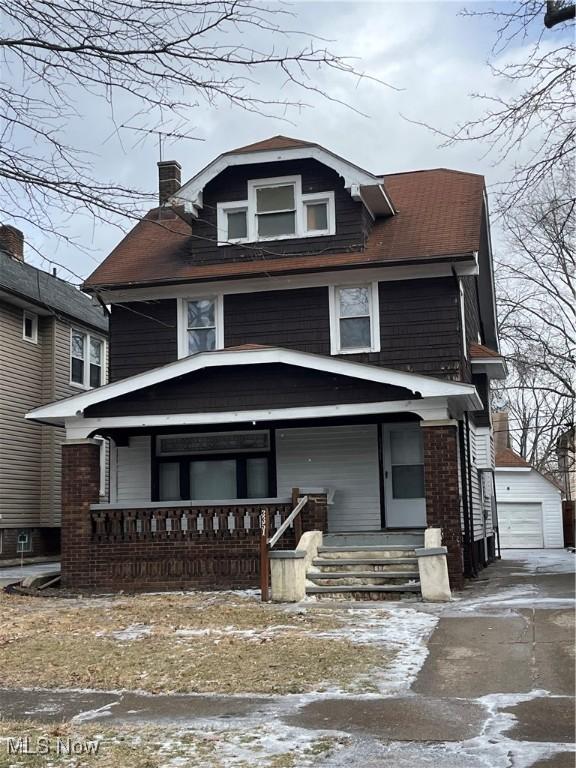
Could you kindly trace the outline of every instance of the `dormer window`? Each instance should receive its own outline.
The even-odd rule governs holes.
[[[334,191],[316,193],[302,194],[301,176],[293,176],[252,180],[248,181],[248,200],[223,203],[219,203],[217,208],[218,224],[218,245],[237,243],[323,236],[335,234]]]

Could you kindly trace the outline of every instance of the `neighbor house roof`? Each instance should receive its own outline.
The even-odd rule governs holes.
[[[0,250],[0,292],[15,297],[21,301],[37,306],[42,313],[61,314],[103,331],[108,331],[108,317],[102,308],[93,304],[91,299],[71,284],[34,266],[19,260],[4,251]]]
[[[272,257],[262,256],[256,245],[253,256],[248,258],[244,255],[249,247],[241,245],[237,260],[214,263],[198,263],[193,259],[194,224],[179,218],[159,220],[159,209],[153,210],[130,232],[86,281],[85,287],[89,289],[175,282],[197,281],[367,266],[396,265],[472,257],[480,248],[484,185],[484,178],[479,175],[444,169],[435,169],[384,176],[386,188],[394,201],[396,215],[376,220],[364,248],[358,251]]]
[[[482,344],[473,343],[469,345],[469,353],[471,358],[474,359],[497,358],[501,358],[500,353]]]
[[[525,459],[510,448],[504,448],[496,453],[495,462],[496,467],[508,467],[532,469],[532,467]]]

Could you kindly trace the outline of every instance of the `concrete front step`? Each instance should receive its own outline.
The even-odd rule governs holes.
[[[424,529],[399,529],[395,530],[391,530],[371,532],[354,532],[332,533],[324,534],[323,539],[323,545],[338,548],[344,546],[358,546],[366,548],[371,548],[372,546],[393,545],[402,545],[412,547],[420,547],[424,546]]]
[[[404,584],[409,580],[418,580],[419,576],[418,570],[402,571],[385,571],[387,572],[349,570],[345,571],[340,570],[332,572],[320,571],[310,571],[306,574],[306,578],[311,581],[325,581],[329,582],[333,580],[348,579],[363,579],[371,580],[367,583],[391,583],[400,579]]]
[[[418,578],[418,574],[414,575],[412,574],[407,578],[403,573],[399,576],[382,578],[371,574],[363,576],[357,576],[353,574],[341,574],[334,579],[326,574],[315,574],[307,577],[310,582],[317,586],[343,586],[347,587],[366,586],[372,586],[379,587],[403,585],[413,585],[409,582],[415,583]]]
[[[318,553],[322,555],[322,559],[374,559],[397,558],[416,558],[414,547],[390,545],[383,545],[379,546],[371,545],[370,547],[352,546],[348,546],[332,547],[322,546],[318,548]]]
[[[348,571],[367,571],[375,573],[384,574],[390,571],[401,571],[401,572],[417,570],[415,557],[401,558],[395,558],[389,557],[384,559],[380,558],[373,559],[367,558],[351,559],[353,558],[337,559],[317,558],[312,561],[313,566],[317,567],[321,572],[330,573],[334,571],[341,571],[345,568]]]
[[[315,596],[319,599],[348,600],[398,600],[408,598],[417,598],[420,594],[420,584],[402,584],[400,585],[376,586],[377,585],[325,586],[307,586],[306,591],[307,595]]]

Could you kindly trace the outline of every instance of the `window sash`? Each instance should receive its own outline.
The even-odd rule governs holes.
[[[380,333],[378,283],[374,283],[333,286],[329,288],[330,296],[331,350],[331,354],[348,354],[380,351]],[[353,305],[346,311],[342,297],[343,291],[352,289],[363,289],[367,307],[365,312],[361,306],[355,308],[352,301],[348,302]],[[362,324],[358,321],[363,321],[368,326],[369,332],[364,342],[356,344],[344,343],[344,336],[349,337],[352,326]],[[348,324],[348,331],[345,335],[341,330]],[[356,328],[356,333],[360,330]]]
[[[273,491],[274,482],[271,475],[272,465],[271,453],[250,454],[198,455],[181,457],[159,458],[157,465],[157,497],[159,501],[213,501],[218,499],[233,501],[237,499],[262,498],[269,498]],[[218,489],[218,465],[222,468],[224,474],[223,481],[228,485],[228,493]],[[202,488],[215,488],[203,493]],[[214,468],[216,475],[211,472]]]
[[[104,358],[105,343],[103,339],[78,330],[72,329],[71,333],[70,362],[70,382],[88,389],[95,388],[103,384]],[[81,340],[81,350],[76,347],[80,346],[75,341]]]

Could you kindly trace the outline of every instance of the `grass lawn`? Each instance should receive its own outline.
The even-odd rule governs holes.
[[[31,722],[0,721],[0,768],[229,768],[252,768],[255,764],[263,768],[303,768],[321,763],[335,751],[346,744],[347,739],[337,736],[315,736],[291,738],[290,732],[280,739],[271,739],[270,730],[254,728],[242,731],[231,729],[222,731],[144,727],[124,727],[108,728],[100,724],[42,726]],[[14,754],[14,746],[21,737],[26,737],[29,752],[45,749],[45,754]]]
[[[371,691],[370,671],[384,668],[393,654],[373,645],[353,643],[342,631],[350,620],[347,612],[313,608],[293,612],[240,593],[200,593],[196,592],[67,599],[29,597],[0,593],[0,686],[11,687],[86,688],[106,690],[138,690],[154,693],[256,693],[267,694],[300,693],[336,687],[348,691]],[[139,768],[147,763],[133,763]]]

